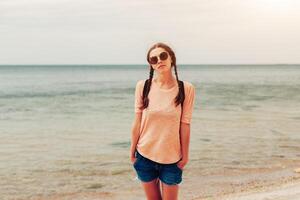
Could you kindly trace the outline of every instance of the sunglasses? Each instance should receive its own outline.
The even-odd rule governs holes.
[[[159,57],[160,60],[163,61],[167,59],[168,57],[168,53],[166,52],[162,52],[158,55],[160,56],[154,56],[153,56],[149,58],[149,63],[152,64],[157,64],[158,62],[158,57]]]

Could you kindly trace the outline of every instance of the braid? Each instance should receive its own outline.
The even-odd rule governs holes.
[[[176,95],[175,102],[176,106],[180,104],[182,101],[183,103],[183,97],[182,92],[183,88],[181,88],[179,80],[177,71],[177,67],[175,63],[174,65],[174,69],[177,82],[179,90],[177,97]]]
[[[154,70],[152,67],[153,66],[150,66],[149,81],[147,86],[148,86],[146,89],[146,93],[144,97],[143,95],[143,107],[144,109],[148,107],[149,101],[148,94],[149,94],[152,82]]]

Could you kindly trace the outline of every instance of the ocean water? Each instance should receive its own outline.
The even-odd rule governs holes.
[[[39,196],[47,196],[61,193],[91,191],[105,191],[112,192],[127,188],[135,184],[134,179],[135,175],[129,160],[129,151],[132,121],[134,116],[134,91],[136,82],[149,76],[148,66],[139,65],[79,65],[7,66],[1,65],[0,71],[0,199],[29,199]],[[179,78],[190,82],[196,87],[196,98],[191,127],[190,161],[186,169],[201,174],[208,174],[225,169],[242,169],[285,166],[290,162],[300,160],[300,65],[178,65]]]

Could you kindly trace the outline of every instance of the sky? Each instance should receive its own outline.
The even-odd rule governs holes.
[[[156,42],[163,42],[169,45],[175,52],[178,64],[300,64],[300,0],[294,0],[158,0],[38,0],[0,0],[0,64],[146,64],[146,55],[149,48]]]

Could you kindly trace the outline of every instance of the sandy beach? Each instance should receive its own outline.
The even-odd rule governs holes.
[[[244,172],[231,170],[223,172],[219,171],[213,174],[198,176],[190,176],[196,173],[193,169],[186,170],[188,175],[185,180],[184,184],[182,184],[179,196],[179,199],[184,200],[300,200],[300,173],[295,172],[295,168],[290,167],[282,169],[269,169],[244,170]],[[95,190],[87,191],[81,191],[62,193],[58,193],[46,196],[36,196],[30,199],[39,200],[96,200],[100,199],[115,200],[129,199],[132,200],[144,200],[145,198],[141,187],[138,181],[134,181],[127,184],[122,184],[124,188],[118,188],[108,191],[99,191]]]
[[[252,171],[246,170],[249,172],[239,174],[224,172],[222,179],[220,176],[214,184],[209,181],[211,186],[215,184],[215,188],[211,188],[195,183],[193,187],[189,188],[185,188],[188,192],[181,196],[181,199],[206,200],[300,200],[300,173],[295,172],[295,168],[291,167],[288,167],[284,169],[270,169],[272,170],[263,169],[261,170],[257,169],[251,172]],[[194,192],[194,197],[186,194],[193,194]],[[196,190],[198,194],[195,193]]]
[[[254,191],[242,194],[237,194],[222,198],[219,199],[222,200],[300,200],[300,181],[296,181],[298,182],[293,182],[276,187],[272,188],[265,189],[265,191]]]
[[[235,192],[231,194],[223,194],[217,195],[213,197],[203,198],[194,198],[200,200],[210,200],[214,199],[223,200],[300,200],[300,176],[299,172],[300,168],[293,169],[290,167],[289,171],[295,174],[291,176],[283,178],[283,177],[274,182],[275,181],[264,181],[264,184],[259,184],[258,182],[254,182],[250,183],[247,187],[240,189],[239,192]]]

